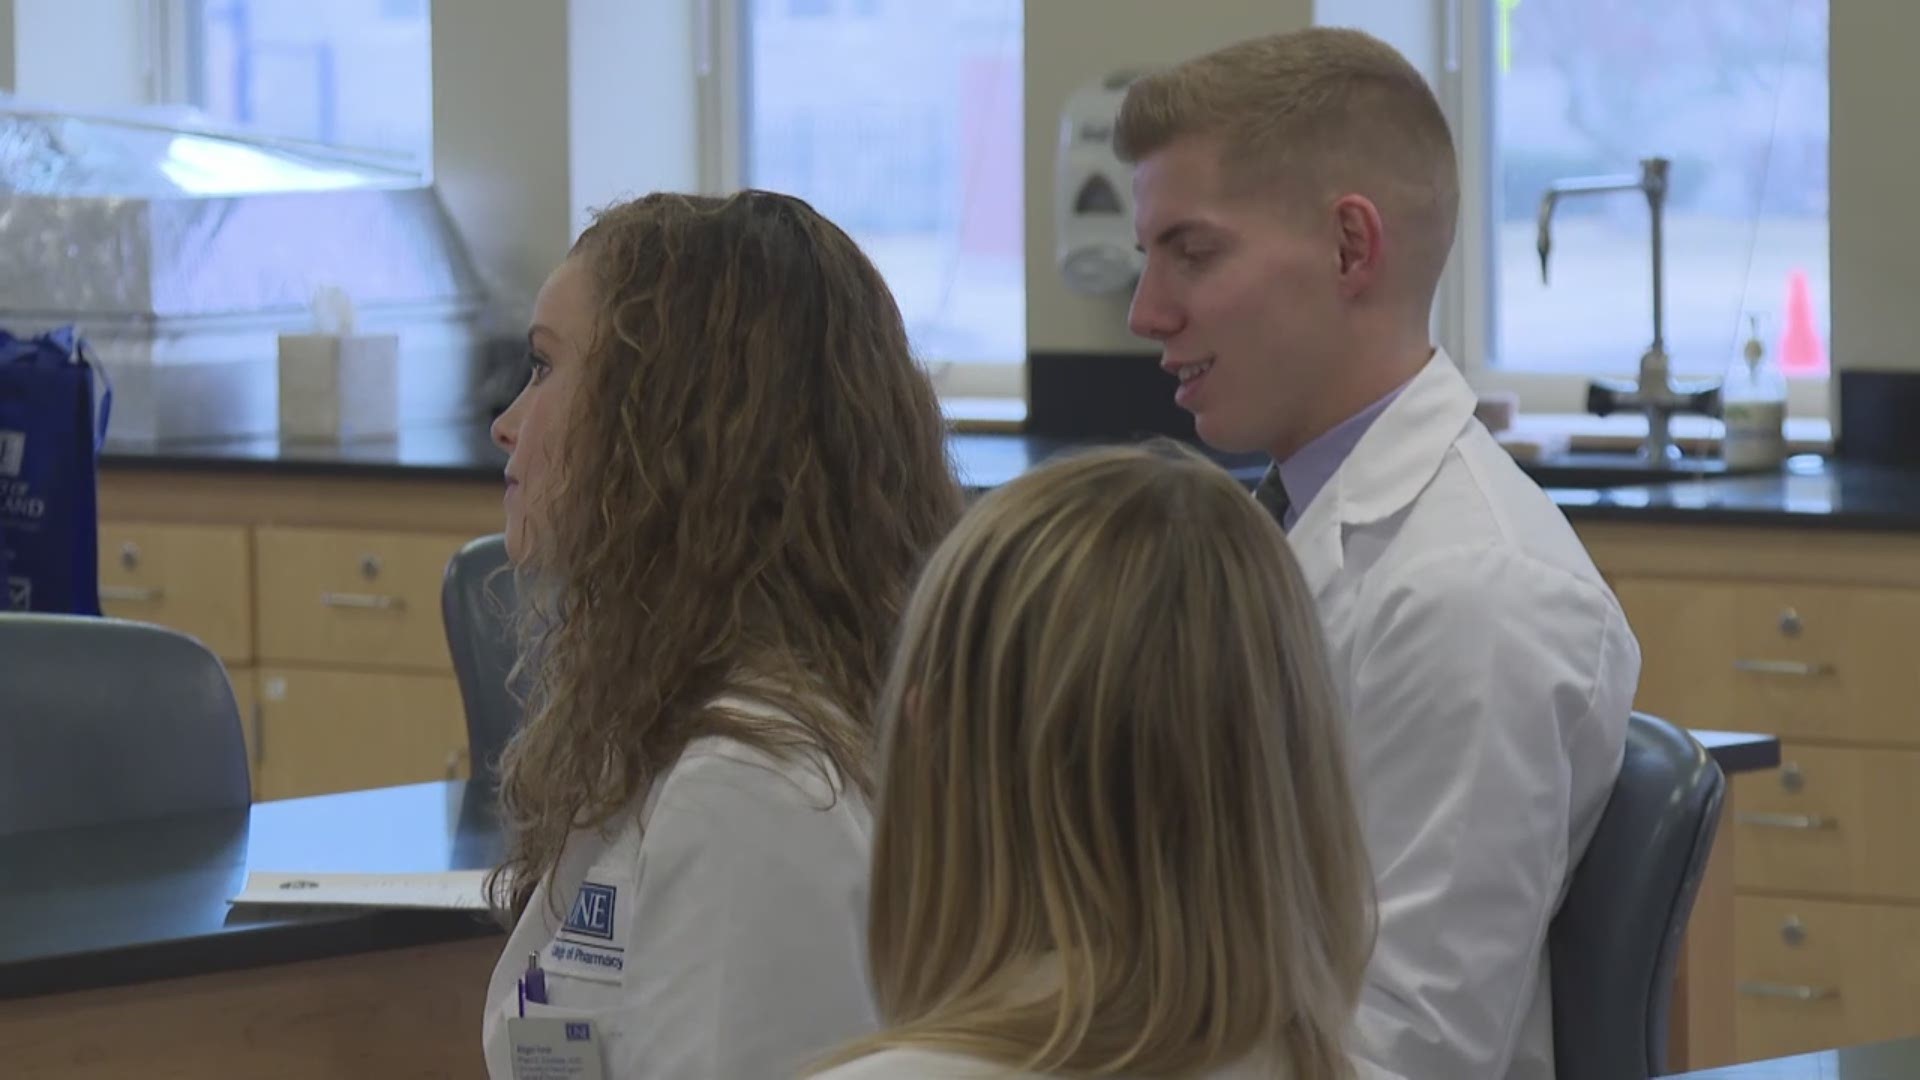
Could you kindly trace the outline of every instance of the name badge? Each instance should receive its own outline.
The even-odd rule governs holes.
[[[511,1049],[512,1080],[604,1080],[603,1062],[595,1028],[590,1020],[559,1017],[509,1017],[507,1021],[507,1034]]]

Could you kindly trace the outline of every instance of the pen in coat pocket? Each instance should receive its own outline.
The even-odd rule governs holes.
[[[545,978],[545,972],[538,966],[538,953],[529,953],[528,958],[527,969],[522,981],[524,997],[526,1002],[542,1005],[548,1004],[547,988]]]

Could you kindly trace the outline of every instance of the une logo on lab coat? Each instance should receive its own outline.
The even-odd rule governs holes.
[[[617,890],[613,887],[587,882],[582,884],[564,925],[564,929],[580,935],[607,940],[614,938],[613,925]]]

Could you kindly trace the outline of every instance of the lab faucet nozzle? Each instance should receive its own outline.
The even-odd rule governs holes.
[[[1537,240],[1537,248],[1540,264],[1541,280],[1543,287],[1549,283],[1549,257],[1552,246],[1551,237],[1551,223],[1555,205],[1558,199],[1557,193],[1549,191],[1542,197],[1539,213]]]
[[[1539,206],[1537,244],[1543,285],[1548,283],[1552,222],[1557,204],[1563,197],[1639,190],[1647,197],[1653,218],[1656,273],[1659,261],[1660,221],[1668,187],[1669,161],[1663,158],[1650,158],[1641,162],[1641,172],[1637,175],[1614,175],[1568,179],[1551,184],[1542,195]],[[1656,342],[1660,336],[1656,331]]]

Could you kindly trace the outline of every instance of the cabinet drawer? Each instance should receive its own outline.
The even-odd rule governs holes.
[[[1734,777],[1734,826],[1738,832],[1735,874],[1739,888],[1881,898],[1920,900],[1920,861],[1911,834],[1912,823],[1920,818],[1920,751],[1819,747],[1783,742],[1781,769]]]
[[[104,521],[99,524],[99,577],[103,612],[109,616],[162,625],[194,636],[225,661],[243,663],[253,658],[253,639],[250,548],[245,528],[125,523]]]
[[[263,528],[256,533],[260,606],[260,655],[263,660],[363,665],[409,669],[450,670],[450,663],[439,606],[440,586],[448,560],[468,538],[456,536]]]
[[[1738,896],[1735,901],[1736,1043],[1740,1060],[1763,1059],[1920,1034],[1920,908],[1834,902],[1807,902]]]
[[[250,742],[255,764],[257,797],[263,801],[466,776],[464,711],[452,676],[318,671],[266,667],[259,672],[258,705],[251,718]]]
[[[1740,725],[1786,736],[1848,738],[1920,745],[1920,727],[1911,723],[1910,704],[1920,697],[1920,665],[1914,662],[1911,643],[1920,638],[1920,593],[1913,590],[1759,584],[1740,586],[1733,602],[1732,714]]]

